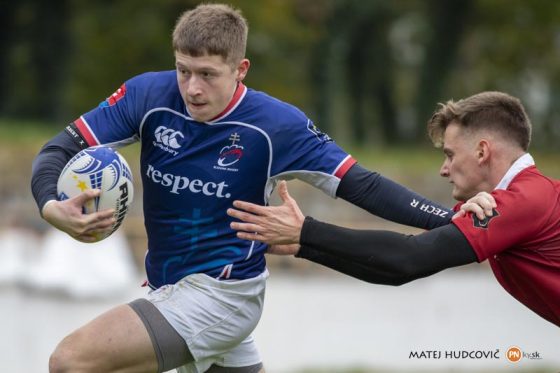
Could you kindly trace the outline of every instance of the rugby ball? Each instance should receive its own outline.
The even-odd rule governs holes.
[[[57,185],[57,195],[59,200],[65,200],[76,196],[89,189],[101,189],[101,195],[87,202],[83,207],[83,212],[86,214],[112,208],[115,210],[114,216],[116,221],[109,232],[97,236],[95,241],[99,241],[107,237],[119,228],[127,213],[133,198],[133,184],[132,174],[126,160],[116,151],[109,147],[103,146],[98,146],[85,149],[76,154],[66,165],[60,174]]]

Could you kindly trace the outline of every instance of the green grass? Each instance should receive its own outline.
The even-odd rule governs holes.
[[[22,144],[34,144],[40,142],[44,142],[48,139],[53,136],[64,128],[64,124],[54,124],[36,121],[28,121],[0,118],[0,142],[4,145],[13,143]]]

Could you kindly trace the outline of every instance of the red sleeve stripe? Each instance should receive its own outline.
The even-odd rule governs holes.
[[[100,144],[98,140],[91,130],[91,129],[83,117],[82,115],[81,117],[75,120],[74,123],[86,141],[89,146],[93,146],[98,145]]]
[[[350,155],[348,155],[339,165],[335,171],[334,172],[334,176],[335,176],[340,179],[344,176],[347,172],[357,161]]]

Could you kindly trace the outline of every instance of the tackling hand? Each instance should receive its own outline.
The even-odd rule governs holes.
[[[460,208],[460,210],[451,218],[454,219],[466,215],[467,212],[470,212],[476,215],[478,219],[482,220],[489,216],[489,217],[493,216],[493,209],[497,207],[496,201],[493,196],[489,193],[483,191],[479,193],[465,202]]]
[[[242,239],[251,240],[257,240],[272,245],[297,244],[299,242],[302,225],[305,218],[295,200],[289,195],[286,181],[280,181],[278,189],[278,193],[284,204],[277,206],[263,206],[241,201],[234,201],[233,205],[236,209],[231,208],[227,210],[228,215],[243,221],[230,223],[231,228],[238,231],[237,236]]]

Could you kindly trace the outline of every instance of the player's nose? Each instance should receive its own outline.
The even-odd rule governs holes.
[[[439,172],[440,176],[445,177],[449,177],[449,169],[446,164],[445,162],[444,162],[441,167]]]
[[[201,85],[199,79],[198,79],[194,76],[192,76],[187,83],[187,88],[186,92],[189,96],[193,97],[201,94]]]

